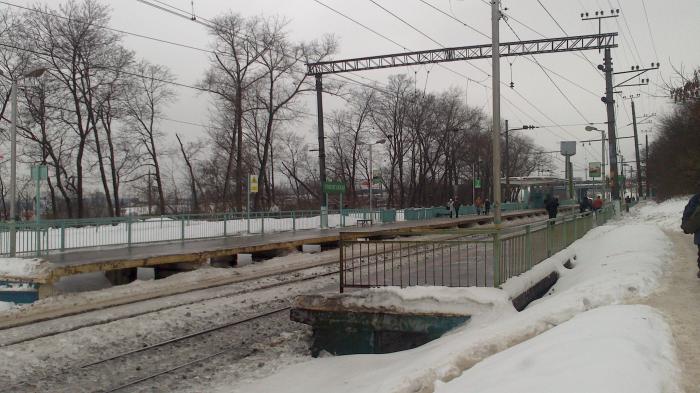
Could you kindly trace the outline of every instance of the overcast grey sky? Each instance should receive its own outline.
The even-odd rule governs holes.
[[[700,65],[700,22],[700,0],[644,0],[650,21],[647,26],[642,0],[539,0],[569,35],[597,33],[597,23],[580,21],[580,12],[619,8],[623,17],[603,22],[603,31],[619,31],[619,48],[612,51],[615,70],[626,70],[632,65],[646,66],[659,60],[662,69],[647,74],[653,83],[648,87],[624,89],[626,94],[643,93],[637,102],[637,114],[656,112],[660,115],[672,109],[667,99],[651,97],[665,93],[656,85],[673,74],[671,66],[691,68]],[[512,128],[527,124],[551,126],[527,131],[545,150],[556,150],[560,140],[598,139],[600,135],[586,132],[582,126],[565,126],[571,124],[606,121],[605,108],[599,99],[605,89],[602,74],[579,55],[567,53],[537,56],[542,65],[555,71],[579,85],[550,74],[581,114],[568,103],[538,66],[524,58],[505,58],[502,62],[502,81],[514,81],[516,90],[534,104],[535,108],[508,88],[502,88],[503,95],[515,105],[502,100],[502,119],[509,119]],[[399,52],[403,49],[348,20],[311,0],[194,0],[194,13],[207,19],[229,10],[248,16],[259,14],[280,14],[290,19],[288,30],[293,40],[311,40],[327,33],[334,33],[340,40],[339,58],[374,55]],[[113,27],[195,46],[208,47],[210,40],[204,26],[169,14],[133,0],[112,0]],[[444,46],[456,46],[488,43],[486,38],[431,8],[419,0],[375,0],[380,4],[398,15]],[[412,50],[436,48],[437,44],[403,24],[368,0],[320,0]],[[363,76],[385,83],[388,75],[405,72],[417,77],[418,85],[430,91],[440,91],[455,85],[465,90],[469,105],[483,107],[487,113],[491,113],[490,90],[439,66],[428,65],[365,72]],[[200,80],[207,66],[207,54],[125,35],[124,44],[146,59],[170,67],[181,83],[193,84]],[[546,37],[557,37],[565,35],[536,0],[512,0],[503,2],[509,15]],[[425,0],[490,36],[490,7],[482,0]],[[208,96],[185,88],[178,88],[179,100],[169,108],[167,117],[199,123],[208,123]],[[584,176],[583,169],[588,161],[600,161],[600,142],[580,148],[574,160],[577,176]],[[464,62],[446,64],[449,68],[491,87],[489,76]],[[632,135],[629,102],[618,99],[618,125],[622,136]],[[205,131],[201,128],[164,121],[165,128],[171,133],[177,132],[193,141]],[[542,38],[533,31],[511,19],[510,24],[521,39]],[[626,159],[634,159],[633,140],[620,141]],[[312,140],[314,118],[310,117],[300,131]],[[191,9],[191,0],[160,0],[180,8]],[[501,23],[502,41],[517,40],[505,23]],[[586,56],[596,65],[602,62],[602,55],[595,51],[586,51]],[[490,61],[482,60],[471,63],[490,73]],[[315,112],[314,100],[310,97],[304,100],[308,112]],[[340,104],[328,98],[328,111]],[[17,4],[30,4],[34,0],[9,0]],[[651,125],[642,125],[639,130],[649,129]]]

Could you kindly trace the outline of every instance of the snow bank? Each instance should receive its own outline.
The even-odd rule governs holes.
[[[628,297],[647,294],[657,287],[671,243],[664,233],[655,225],[641,224],[624,225],[622,221],[596,228],[566,250],[545,261],[535,271],[506,283],[500,297],[493,293],[499,289],[471,288],[468,295],[475,303],[483,303],[515,293],[529,280],[534,280],[537,273],[542,274],[556,270],[560,273],[560,279],[546,297],[532,304],[521,313],[516,312],[513,307],[495,307],[480,314],[473,315],[469,322],[438,339],[413,350],[381,355],[355,355],[312,360],[283,369],[280,373],[252,383],[222,390],[226,392],[283,392],[288,393],[321,391],[326,393],[375,392],[432,392],[436,381],[449,381],[461,375],[464,371],[489,356],[514,346],[567,321],[576,315],[594,308],[619,303]],[[449,294],[441,288],[424,288],[417,291],[431,291],[438,298]],[[572,270],[561,267],[564,261],[575,258]],[[411,298],[411,291],[400,290],[407,293],[401,297]]]
[[[628,392],[643,393],[679,392],[677,366],[670,328],[659,313],[649,306],[607,306],[583,313],[564,323],[538,336],[488,358],[447,383],[437,382],[435,393],[501,393],[524,392],[610,393]]]
[[[506,293],[501,290],[490,288],[408,287],[410,288],[386,287],[384,288],[377,288],[345,294],[327,295],[309,295],[298,298],[297,302],[302,302],[304,307],[317,308],[323,309],[330,304],[336,309],[341,308],[347,310],[364,311],[368,310],[392,313],[432,314],[463,315],[477,315],[498,308],[512,308],[512,304]]]
[[[0,276],[13,277],[30,277],[41,273],[47,263],[46,261],[39,259],[9,258],[0,258]]]
[[[653,223],[664,229],[682,232],[680,227],[683,210],[691,197],[689,194],[688,196],[678,197],[667,200],[661,203],[657,203],[653,201],[643,201],[635,208],[631,210],[630,214],[632,219],[640,222]]]

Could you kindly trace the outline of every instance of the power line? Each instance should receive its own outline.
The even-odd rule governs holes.
[[[564,34],[567,36],[569,35],[557,20],[547,8],[541,1],[542,0],[537,0],[538,3]],[[585,59],[593,68],[597,70],[597,68],[585,54],[581,54]]]
[[[658,54],[653,36],[652,30],[648,15],[647,8],[645,2],[645,0],[641,0],[646,21],[650,38],[657,62],[660,58]]]
[[[425,33],[408,22],[404,19],[382,6],[373,0],[369,0],[378,7],[386,12],[395,18],[411,28],[438,45],[443,48],[445,48],[445,46]],[[472,79],[467,76],[459,72],[455,71],[448,67],[442,64],[438,63],[437,65],[454,73],[468,79]],[[468,65],[478,70],[488,76],[491,76],[488,72],[477,66],[467,61],[467,65]],[[339,13],[339,11],[335,11]]]
[[[444,45],[434,39],[425,33],[408,22],[391,11],[381,5],[374,0],[369,0],[369,1],[395,18],[402,22],[409,27],[420,34],[436,44],[444,48]]]
[[[594,96],[599,98],[599,94],[594,92],[572,80],[545,66],[538,64],[540,67],[545,69],[551,73]],[[464,22],[458,18],[448,14],[444,11],[428,3],[423,0],[418,0],[427,4],[432,8],[444,15],[445,15],[459,23],[470,28],[470,29],[475,30],[473,27],[469,26]],[[536,63],[536,62],[529,58],[530,57],[525,57],[525,59],[531,62]],[[490,39],[486,34],[478,30],[476,31]],[[596,73],[598,71],[592,63],[586,58],[585,58],[596,69]],[[507,18],[513,19],[511,16]],[[568,35],[565,31],[564,34]]]
[[[530,31],[543,38],[550,38],[542,33],[536,30],[532,27],[520,20],[509,14],[501,13],[506,17]],[[596,72],[596,75],[598,75],[602,78],[605,78],[598,73],[597,67],[582,53],[575,52],[571,52],[571,54],[577,57],[581,58],[585,60],[593,67]],[[482,4],[483,3],[490,7],[490,3],[488,1],[482,0]],[[568,36],[566,32],[564,33]]]
[[[217,52],[187,44],[180,43],[164,39],[124,30],[102,25],[95,24],[90,22],[90,26],[110,31],[117,33],[149,40],[160,43],[184,48],[194,50],[205,53],[216,53],[231,56],[230,54],[223,52]],[[8,6],[17,8],[36,13],[71,22],[80,21],[75,19],[56,14],[38,9],[22,6],[4,1],[0,1],[0,4],[4,4]]]
[[[335,13],[336,13],[368,30],[390,42],[391,42],[407,51],[410,51],[410,49],[377,31],[369,27],[349,16],[341,12],[318,0],[312,0],[319,4]]]
[[[484,33],[472,26],[463,21],[448,13],[428,2],[424,0],[418,0],[421,2],[427,5],[442,14],[456,21],[471,30],[481,35],[490,40],[492,37]]]
[[[96,69],[100,69],[117,73],[121,73],[123,74],[168,84],[200,91],[209,92],[214,92],[208,89],[178,82],[174,80],[168,80],[145,75],[125,70],[115,68],[111,66],[107,66],[96,64],[92,64],[91,67]],[[29,53],[36,54],[34,55],[53,58],[68,62],[73,60],[61,57],[60,57],[50,53],[45,53],[30,49],[4,43],[0,43],[0,46]]]
[[[622,12],[622,15],[623,21],[627,29],[633,47],[637,56],[637,59],[639,63],[643,63],[642,60],[640,53],[637,46],[636,41],[629,25],[628,21],[624,12]],[[618,7],[621,9],[623,8],[619,0],[617,0]],[[610,5],[612,8],[612,4],[610,0],[607,1]],[[618,21],[618,25],[619,27],[619,23]]]
[[[586,123],[588,120],[578,108],[563,91],[547,72],[541,65],[537,59],[533,56],[531,56],[533,60],[540,68],[554,86],[570,105],[579,115]],[[515,31],[507,20],[504,20],[506,24],[516,37],[518,40],[522,40],[519,36]]]
[[[223,26],[214,21],[192,13],[191,16],[187,16],[173,12],[162,7],[172,8],[170,9],[190,15],[187,11],[160,0],[150,0],[146,1],[142,0],[136,0],[145,4],[150,5],[167,12],[181,17],[185,17],[190,20],[197,22],[207,27],[211,28],[212,26],[228,30],[227,26]],[[385,39],[389,40],[393,43],[409,51],[409,49],[399,43],[384,35],[339,12],[331,7],[319,1],[315,0],[316,2],[333,11],[359,24]],[[256,42],[254,38],[238,32],[234,32],[229,30],[233,35],[250,43],[254,43]],[[373,86],[360,82],[354,80],[346,76],[338,76],[352,83],[362,86],[374,88],[380,91],[387,92]],[[355,73],[349,72],[353,75],[374,83],[379,83],[379,82]],[[285,53],[277,52],[281,56],[296,60],[298,60],[290,55]],[[164,7],[153,4],[150,3],[150,1],[160,4]],[[200,20],[207,22],[203,24]]]
[[[317,0],[313,0],[318,3],[319,3],[325,7],[362,27],[377,34],[374,30],[368,28],[363,24],[335,9]],[[518,96],[550,122],[553,123],[557,123],[553,120],[518,91],[514,91]],[[510,100],[506,96],[501,97],[513,107],[518,109],[521,113],[526,114],[526,117],[532,118],[531,116],[522,110]],[[385,36],[378,34],[379,36],[405,49],[408,49],[406,47]],[[394,17],[409,25],[414,29],[416,28],[393,13],[389,13]],[[471,80],[482,86],[486,87],[488,89],[489,87],[464,75],[461,75],[470,80]],[[564,132],[570,135],[575,139],[578,138],[562,128]],[[553,133],[555,132],[552,129],[544,128]],[[557,137],[564,139],[559,135],[555,133]],[[505,87],[508,84],[501,82]],[[438,43],[441,47],[445,47],[442,44]],[[482,70],[481,71],[488,75],[489,74]],[[451,70],[453,72],[460,74],[455,71]],[[431,38],[431,41],[436,41]],[[484,0],[481,1],[485,2],[489,3]],[[536,120],[535,123],[539,123]]]

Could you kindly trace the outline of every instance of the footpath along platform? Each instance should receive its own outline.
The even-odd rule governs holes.
[[[91,272],[105,272],[142,267],[156,267],[177,264],[203,264],[212,258],[216,258],[246,254],[267,253],[298,248],[304,245],[332,244],[338,242],[341,230],[346,236],[367,237],[381,236],[390,237],[396,232],[412,229],[416,230],[456,228],[491,223],[493,216],[470,216],[456,218],[444,218],[421,221],[405,221],[364,227],[355,231],[348,228],[316,229],[259,235],[222,237],[213,239],[176,241],[138,246],[113,248],[93,248],[66,252],[52,253],[41,258],[48,263],[40,274],[26,277],[7,277],[0,275],[0,281],[20,281],[39,285],[41,294],[41,286],[50,286],[62,277]],[[512,219],[529,217],[546,214],[543,209],[518,211],[503,213],[503,219]]]

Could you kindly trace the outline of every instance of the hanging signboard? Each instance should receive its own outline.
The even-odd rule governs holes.
[[[592,178],[600,178],[602,175],[602,167],[601,162],[590,162],[589,165],[589,176]]]

